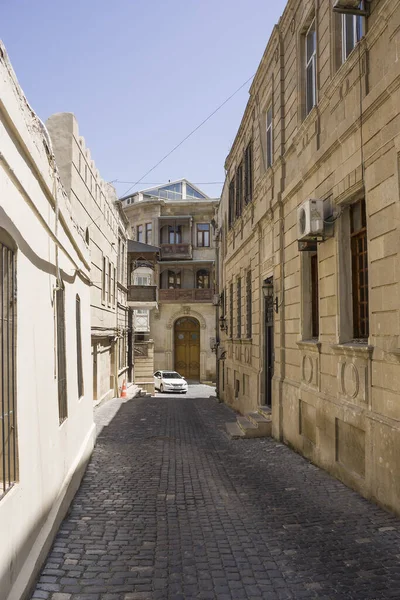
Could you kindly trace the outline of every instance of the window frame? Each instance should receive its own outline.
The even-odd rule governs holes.
[[[228,225],[230,229],[233,225],[234,221],[235,207],[235,175],[231,180],[229,186],[228,210]]]
[[[309,114],[317,103],[317,70],[316,66],[317,54],[317,42],[316,19],[314,16],[304,35],[304,53],[305,96],[305,117]],[[308,41],[311,32],[315,40],[312,53],[308,57]],[[311,73],[312,86],[311,103],[310,100],[309,93],[308,74]]]
[[[211,275],[210,270],[206,269],[198,269],[196,273],[196,289],[210,289],[211,285]],[[203,284],[205,281],[208,285],[200,285],[201,281],[201,277],[203,280]]]
[[[236,169],[235,176],[235,217],[238,218],[241,216],[243,207],[243,161],[241,161]]]
[[[349,56],[365,34],[365,17],[361,15],[343,14],[341,16],[341,55],[342,65],[346,62]],[[348,30],[346,25],[351,21],[352,25],[351,29],[353,38],[352,41],[352,45],[350,49],[347,48],[347,36]],[[361,1],[359,6],[360,10],[365,10],[365,2]]]
[[[208,248],[210,247],[210,235],[211,231],[210,224],[208,223],[197,223],[196,226],[196,237],[197,247],[201,247]],[[200,229],[200,227],[207,227],[207,229]]]
[[[244,201],[245,205],[251,204],[253,197],[253,149],[252,147],[253,143],[252,138],[247,145],[245,150],[244,157]]]
[[[182,274],[180,270],[178,271],[168,270],[167,273],[167,289],[183,289],[181,288],[182,282]],[[172,281],[173,286],[170,286],[170,279],[174,281]]]
[[[271,167],[273,162],[273,123],[272,104],[270,104],[266,111],[266,167],[267,169]],[[270,114],[270,119],[269,117]]]
[[[252,274],[250,268],[246,275],[246,337],[251,340],[252,337]]]
[[[237,309],[236,335],[237,339],[241,339],[242,319],[242,311],[241,284],[241,277],[237,277],[236,287],[237,301],[237,305],[236,309]]]
[[[148,222],[146,223],[145,224],[145,243],[147,244],[151,244],[152,242],[152,222]]]
[[[136,241],[142,243],[144,243],[143,237],[144,235],[143,225],[141,224],[136,226]]]
[[[362,199],[350,205],[350,232],[351,266],[351,285],[353,305],[353,339],[367,340],[369,336],[369,289],[368,285],[369,277],[367,225],[366,218],[366,207],[365,200]],[[360,217],[361,227],[355,228],[354,219],[355,211],[358,206],[360,207]],[[362,267],[360,270],[360,262],[362,261]]]

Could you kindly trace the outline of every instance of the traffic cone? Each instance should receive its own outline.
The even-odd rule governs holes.
[[[127,393],[126,380],[123,380],[122,388],[121,389],[121,393],[120,397],[122,398],[126,398],[127,397]]]

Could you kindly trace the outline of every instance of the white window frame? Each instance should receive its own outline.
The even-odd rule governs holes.
[[[272,108],[271,104],[266,111],[266,167],[268,168],[272,166],[273,158],[273,125]]]
[[[305,35],[305,112],[306,116],[311,112],[312,108],[316,105],[317,101],[316,76],[316,52],[317,48],[316,31],[316,21],[314,17]],[[315,42],[310,57],[308,54],[308,43],[310,36],[314,37]],[[309,91],[308,80],[308,74],[311,73],[311,88]]]
[[[344,63],[364,35],[365,21],[364,17],[360,15],[343,14],[341,15],[342,31],[342,63]],[[352,39],[349,42],[347,32],[348,34],[347,25],[350,21],[351,25]],[[359,5],[360,10],[364,10],[365,8],[363,0]]]

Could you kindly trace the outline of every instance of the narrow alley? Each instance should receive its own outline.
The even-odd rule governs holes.
[[[104,402],[96,411],[97,426],[100,430],[93,456],[80,489],[56,538],[33,596],[35,600],[61,600],[256,599],[281,600],[290,598],[357,599],[400,598],[400,571],[399,520],[361,497],[285,446],[271,439],[229,441],[224,431],[224,422],[235,419],[234,413],[213,398],[195,398],[163,396]]]

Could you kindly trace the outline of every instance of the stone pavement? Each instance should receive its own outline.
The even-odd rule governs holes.
[[[136,398],[125,403],[114,399],[96,410],[96,418],[102,429],[89,467],[68,516],[62,524],[32,598],[46,600],[147,600],[310,599],[355,599],[366,600],[400,598],[400,521],[364,499],[284,446],[271,439],[229,441],[224,432],[224,421],[236,419],[234,413],[211,398],[159,397],[150,399]]]

